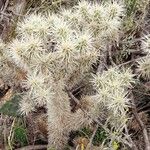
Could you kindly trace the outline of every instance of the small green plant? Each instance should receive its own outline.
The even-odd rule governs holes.
[[[100,128],[98,128],[98,129],[93,140],[93,145],[98,145],[98,146],[106,140],[107,140],[107,135],[104,129]]]
[[[20,146],[21,147],[26,146],[28,144],[27,131],[25,126],[24,125],[23,121],[19,120],[18,120],[13,129],[14,136],[13,134],[14,138],[13,139],[14,143],[18,143]]]
[[[1,114],[10,116],[15,117],[21,117],[21,116],[19,112],[19,104],[21,100],[21,97],[19,95],[15,95],[12,99],[8,101],[0,108],[0,112]]]

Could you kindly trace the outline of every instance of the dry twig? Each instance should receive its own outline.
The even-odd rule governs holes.
[[[6,10],[8,6],[9,2],[9,0],[6,0],[3,10],[0,12],[1,14],[5,13]],[[1,15],[0,23],[3,19],[3,15]]]
[[[94,129],[93,133],[87,146],[86,150],[92,150],[92,143],[96,133],[98,129],[99,126],[98,123]]]
[[[134,150],[138,150],[137,146],[135,144],[130,136],[128,132],[128,129],[126,125],[125,127],[125,132],[127,135],[127,137],[129,141],[131,144],[130,148],[132,148]]]
[[[143,134],[143,136],[145,144],[145,150],[150,150],[150,144],[148,136],[148,133],[146,128],[143,122],[139,116],[137,110],[135,103],[135,101],[133,95],[132,96],[132,104],[133,102],[132,107],[132,111],[135,117],[135,118],[137,121],[142,130]]]
[[[17,150],[42,150],[43,148],[43,150],[46,149],[47,149],[47,145],[32,145],[28,146],[16,149]]]
[[[10,150],[13,150],[11,143],[12,138],[13,130],[15,123],[16,119],[15,117],[12,123],[10,133],[8,137],[8,143]]]

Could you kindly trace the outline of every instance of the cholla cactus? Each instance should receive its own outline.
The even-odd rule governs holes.
[[[60,13],[59,15],[55,14],[50,15],[36,14],[27,15],[17,26],[17,35],[15,40],[8,44],[5,52],[8,60],[21,70],[26,73],[26,79],[22,81],[22,86],[26,88],[21,102],[20,103],[20,109],[22,113],[28,115],[31,111],[35,111],[37,107],[47,107],[49,139],[49,147],[53,147],[61,150],[67,141],[70,130],[76,130],[89,121],[81,110],[77,110],[75,113],[71,112],[70,99],[65,91],[65,87],[66,85],[69,89],[73,87],[87,74],[89,75],[93,65],[102,57],[102,53],[101,49],[105,49],[107,51],[106,46],[106,42],[117,40],[119,36],[122,19],[121,19],[124,15],[124,6],[116,2],[103,4],[95,3],[90,3],[86,1],[81,1],[71,10]],[[97,94],[89,100],[94,108],[89,107],[87,110],[90,115],[97,118],[100,112],[94,110],[99,110],[101,109],[100,105],[106,107],[111,117],[109,119],[109,124],[113,126],[120,136],[121,130],[126,121],[126,112],[129,102],[127,88],[130,87],[133,81],[130,72],[126,71],[121,72],[113,68],[100,75],[95,76],[93,81],[95,88],[96,86]]]
[[[81,127],[86,123],[87,119],[84,115],[84,113],[80,110],[79,110],[75,113],[71,113],[71,108],[69,100],[69,98],[66,92],[64,92],[64,86],[62,82],[57,83],[59,84],[54,83],[53,86],[54,95],[53,95],[52,99],[48,100],[47,103],[48,114],[51,115],[48,117],[49,133],[49,146],[58,149],[62,149],[62,146],[65,145],[69,135],[70,131],[75,130],[76,130]]]
[[[139,61],[138,62],[138,71],[139,71],[141,76],[146,79],[149,80],[150,78],[150,57],[145,57],[147,58],[142,59]]]
[[[40,14],[30,14],[32,15],[27,15],[22,22],[18,23],[17,30],[17,32],[18,34],[23,36],[27,34],[31,35],[34,34],[41,36],[46,35],[49,33],[49,26],[45,16],[44,16]]]
[[[112,145],[112,144],[114,141],[121,142],[123,138],[123,131],[125,127],[126,123],[128,119],[127,113],[128,109],[130,106],[130,99],[128,91],[128,88],[131,88],[133,83],[135,82],[133,78],[134,75],[129,71],[131,70],[119,70],[115,68],[111,68],[107,70],[109,71],[104,71],[101,75],[99,74],[95,76],[94,77],[92,82],[94,83],[95,88],[97,92],[97,96],[95,98],[97,102],[99,105],[96,105],[96,106],[95,110],[97,115],[97,111],[101,111],[101,109],[96,108],[100,105],[104,107],[107,114],[105,117],[106,118],[106,122],[105,126],[109,125],[111,126],[111,130],[108,134],[110,137],[110,141],[109,145],[111,149]]]
[[[2,63],[3,62],[5,58],[3,52],[5,48],[5,45],[1,39],[0,40],[0,62]]]
[[[7,45],[3,43],[5,42],[2,41],[2,39],[0,39],[0,78],[2,78],[6,84],[7,83],[8,85],[12,85],[14,84],[15,74],[16,71],[15,67],[12,66],[8,61],[8,56],[6,52],[5,51]]]
[[[142,41],[142,47],[141,47],[143,51],[147,54],[146,57],[138,61],[137,60],[138,66],[138,72],[140,72],[140,74],[144,79],[149,80],[150,78],[150,35],[146,35]]]
[[[150,35],[146,35],[142,41],[142,45],[141,43],[143,51],[148,52],[146,53],[150,54]]]

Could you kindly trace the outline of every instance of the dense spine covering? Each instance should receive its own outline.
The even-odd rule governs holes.
[[[138,70],[140,73],[140,74],[144,79],[149,80],[150,80],[150,36],[149,34],[145,36],[144,37],[142,41],[141,46],[141,47],[144,53],[146,53],[146,56],[140,60],[137,61],[138,65]]]
[[[23,94],[22,100],[20,103],[20,110],[22,114],[27,115],[38,107],[44,106],[47,110],[48,120],[48,130],[49,146],[60,150],[66,144],[70,131],[75,130],[88,123],[92,123],[90,119],[85,117],[85,115],[80,109],[75,112],[71,112],[70,99],[65,89],[66,85],[70,88],[79,83],[80,79],[84,78],[86,73],[90,74],[92,69],[92,65],[96,63],[99,59],[103,57],[103,53],[107,52],[107,46],[110,42],[118,40],[122,23],[122,19],[125,13],[125,9],[123,4],[114,1],[103,4],[95,3],[90,3],[86,1],[81,1],[72,9],[68,10],[64,10],[58,14],[49,14],[45,15],[36,13],[26,16],[22,21],[18,23],[16,31],[18,36],[7,45],[0,41],[0,62],[6,72],[7,65],[8,65],[7,61],[12,62],[15,67],[14,72],[19,69],[26,73],[26,77],[22,82],[21,86],[27,90]],[[123,133],[128,117],[126,113],[128,110],[130,102],[129,90],[134,82],[133,75],[129,69],[109,68],[108,70],[93,76],[92,81],[93,86],[96,92],[95,95],[86,95],[81,98],[88,105],[84,108],[92,118],[98,118],[105,111],[107,112],[106,116],[106,126],[111,126],[110,133],[107,134],[110,139],[109,147],[111,147],[113,142],[121,142],[124,137]],[[138,69],[143,77],[150,80],[150,45],[150,39],[148,34],[142,42],[142,48],[147,54],[147,58],[142,60],[138,61]]]
[[[95,98],[97,103],[96,107],[100,107],[99,106],[103,107],[103,109],[105,109],[107,116],[105,127],[107,127],[111,126],[109,133],[107,133],[110,140],[109,146],[111,149],[113,141],[114,142],[120,142],[125,138],[123,134],[123,131],[128,120],[127,112],[129,107],[130,107],[131,102],[128,89],[132,88],[132,84],[135,82],[133,78],[134,75],[132,74],[130,70],[120,70],[115,68],[111,68],[106,71],[104,71],[101,75],[99,74],[95,75],[92,81],[97,92],[97,94]],[[97,110],[102,111],[97,108],[95,108],[96,112]]]

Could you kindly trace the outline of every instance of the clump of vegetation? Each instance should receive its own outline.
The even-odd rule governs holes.
[[[126,1],[125,3],[116,1],[96,2],[83,1],[68,9],[61,9],[58,13],[43,11],[33,12],[28,14],[18,21],[15,31],[15,36],[10,42],[6,43],[0,40],[0,59],[1,71],[0,75],[6,85],[15,86],[15,92],[20,94],[19,106],[19,113],[23,116],[28,116],[38,113],[41,109],[45,109],[48,137],[48,148],[61,149],[65,148],[70,137],[70,133],[87,126],[97,126],[92,135],[87,145],[89,147],[96,145],[101,149],[124,149],[128,148],[133,149],[137,149],[136,145],[129,134],[128,123],[132,116],[130,112],[132,110],[138,123],[142,122],[138,115],[132,90],[137,83],[142,83],[141,79],[148,82],[150,78],[150,38],[149,34],[145,35],[140,42],[139,46],[142,52],[137,59],[130,59],[131,53],[127,53],[125,58],[121,53],[125,51],[120,49],[126,46],[124,43],[120,44],[123,33],[133,31],[133,27],[135,22],[131,25],[127,20],[135,17],[132,12],[134,8],[138,7],[135,2]],[[20,127],[15,129],[17,143],[19,141],[18,136],[22,135],[27,144],[26,137],[21,133],[26,131]],[[150,145],[147,139],[147,130],[143,135],[146,149],[147,150]],[[93,139],[101,139],[101,145],[95,140],[99,144],[94,144]],[[140,13],[145,15],[144,10],[147,8],[145,6]],[[76,93],[76,88],[79,89],[80,93]],[[21,146],[24,146],[24,142],[21,141]],[[144,125],[139,125],[145,130]],[[99,127],[104,134],[100,133]],[[98,133],[99,137],[95,138]],[[132,63],[132,66],[128,65]],[[81,84],[82,88],[79,87]]]

